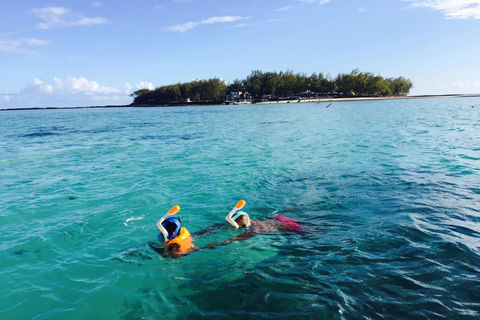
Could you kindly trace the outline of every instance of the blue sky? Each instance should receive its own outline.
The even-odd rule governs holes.
[[[410,94],[480,93],[480,0],[246,0],[242,1],[220,0],[146,0],[50,1],[23,0],[19,1],[2,1],[0,15],[0,108],[26,107],[116,105],[132,103],[129,93],[141,88],[152,88],[173,83],[217,77],[229,82],[247,77],[252,70],[270,71],[321,72],[334,76],[357,69],[388,77],[403,76],[412,80],[415,85]]]

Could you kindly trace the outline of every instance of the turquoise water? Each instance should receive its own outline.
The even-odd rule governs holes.
[[[335,102],[327,109],[325,104],[287,104],[252,106],[208,106],[204,107],[89,109],[0,112],[0,319],[429,319],[480,319],[480,98],[447,98],[435,99]],[[246,199],[245,211],[254,219],[263,219],[276,211],[309,227],[306,234],[271,233],[212,249],[205,249],[177,259],[162,258],[147,245],[157,241],[156,221],[175,204],[181,206],[179,217],[191,233],[221,221],[239,199]],[[194,239],[197,246],[224,240],[240,233],[225,227],[219,232]]]

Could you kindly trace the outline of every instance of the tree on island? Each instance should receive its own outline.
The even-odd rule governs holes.
[[[190,102],[209,102],[216,103],[224,100],[227,86],[223,80],[216,78],[212,79],[206,80],[195,80],[191,82],[158,87],[153,90],[143,89],[135,91],[132,95],[134,98],[134,104],[149,104],[147,105],[179,103]]]
[[[248,92],[257,102],[267,95],[271,99],[287,99],[292,96],[318,97],[337,96],[375,96],[406,96],[413,86],[412,82],[402,76],[397,78],[387,78],[367,72],[360,72],[358,68],[347,74],[338,74],[334,80],[330,75],[326,76],[322,73],[313,73],[309,76],[304,73],[295,74],[289,70],[285,72],[263,72],[259,70],[252,71],[250,75],[244,80],[235,79],[228,87],[223,80],[216,78],[205,80],[201,80],[158,87],[153,90],[143,89],[135,91],[132,95],[134,99],[134,104],[145,104],[149,105],[193,102],[200,103],[222,103],[229,92]]]

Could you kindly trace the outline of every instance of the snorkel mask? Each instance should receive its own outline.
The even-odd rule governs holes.
[[[168,242],[178,236],[181,228],[181,223],[178,218],[168,217],[175,215],[180,209],[179,205],[175,205],[158,221],[156,225],[160,232],[163,237],[164,242]],[[170,230],[173,229],[173,232],[170,236],[167,228]],[[160,237],[160,233],[158,236]]]
[[[242,211],[236,212],[241,209],[246,205],[244,204],[246,204],[244,200],[240,200],[227,216],[225,218],[226,221],[232,226],[238,230],[239,226],[236,222],[235,220],[242,215],[246,216],[248,220],[246,227],[248,228],[249,227],[251,223],[248,214]]]

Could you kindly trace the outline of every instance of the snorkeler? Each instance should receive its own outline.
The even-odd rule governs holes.
[[[195,251],[196,249],[193,243],[192,237],[188,230],[184,227],[182,227],[180,218],[170,217],[174,215],[181,209],[177,204],[159,220],[156,225],[160,232],[157,237],[164,241],[164,245],[160,247],[150,242],[150,247],[155,251],[165,257],[171,256],[176,257],[188,254],[191,251]]]
[[[297,221],[286,217],[282,215],[275,215],[270,217],[266,220],[260,221],[250,219],[247,213],[240,211],[246,204],[244,200],[240,200],[232,210],[225,218],[225,219],[230,225],[236,229],[243,228],[248,228],[243,234],[221,243],[212,243],[202,248],[212,248],[218,246],[225,245],[234,241],[246,240],[259,234],[280,231],[287,231],[300,232],[305,230],[304,226],[300,225]],[[216,229],[223,224],[218,224],[201,231],[196,234],[203,234],[213,229]]]

